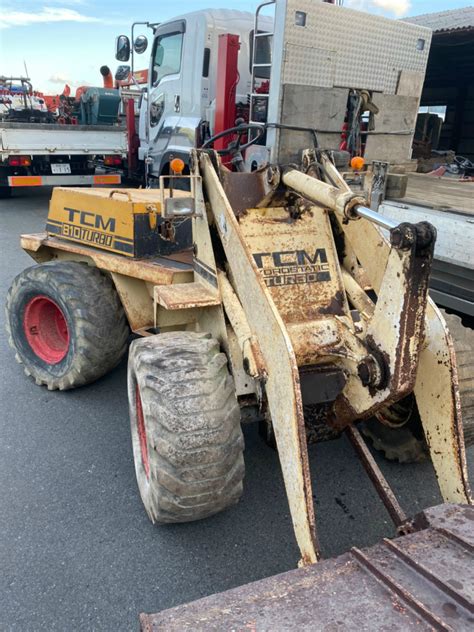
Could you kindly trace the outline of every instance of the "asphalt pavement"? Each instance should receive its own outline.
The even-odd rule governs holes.
[[[141,504],[135,479],[128,422],[125,363],[93,385],[63,393],[47,391],[25,376],[6,340],[3,309],[0,321],[0,630],[28,631],[79,630],[137,630],[139,612],[154,612],[296,567],[298,556],[276,453],[260,441],[256,426],[246,426],[246,475],[244,496],[237,506],[217,516],[195,523],[156,527],[150,523]],[[324,557],[338,555],[353,545],[364,547],[395,533],[392,525],[346,438],[310,447],[310,458],[320,540]],[[51,190],[17,191],[13,199],[0,201],[0,291],[3,301],[13,277],[33,262],[19,247],[19,234],[42,231]],[[430,463],[400,466],[377,458],[407,512],[413,513],[441,501]],[[468,450],[471,481],[474,474],[474,447]]]

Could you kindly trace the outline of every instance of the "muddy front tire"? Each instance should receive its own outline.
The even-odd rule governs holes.
[[[150,519],[155,523],[177,523],[198,520],[215,514],[237,503],[242,495],[244,473],[243,438],[240,422],[240,412],[233,381],[228,369],[226,356],[220,352],[219,343],[207,334],[177,331],[147,337],[132,343],[129,355],[128,387],[132,441],[137,480],[142,500]]]
[[[25,373],[32,376],[38,385],[45,385],[51,390],[66,390],[87,384],[99,378],[116,366],[126,351],[129,332],[123,309],[111,280],[95,268],[78,262],[49,262],[26,269],[15,278],[7,295],[6,310],[6,324],[10,345],[16,352],[16,359],[24,365]]]

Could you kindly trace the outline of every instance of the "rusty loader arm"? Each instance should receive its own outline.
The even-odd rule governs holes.
[[[273,166],[253,176],[273,183],[273,199],[268,194],[259,202],[237,214],[228,199],[235,199],[235,189],[243,176],[248,187],[250,174],[230,174],[206,153],[200,153],[200,167],[212,217],[225,253],[226,284],[230,282],[242,309],[241,316],[257,345],[263,362],[264,392],[273,428],[302,564],[314,563],[319,557],[307,449],[302,391],[302,385],[308,374],[322,375],[330,367],[339,372],[339,388],[328,408],[327,424],[339,431],[348,428],[358,434],[353,424],[415,392],[418,408],[443,499],[450,502],[472,502],[467,479],[454,359],[450,338],[441,316],[428,297],[428,283],[436,235],[433,227],[426,223],[414,225],[390,223],[365,207],[365,200],[351,191],[327,156],[319,156],[330,184],[296,168],[288,168],[281,173]],[[377,297],[374,302],[358,283],[364,273]],[[364,272],[344,265],[348,260],[363,268]],[[330,278],[333,296],[324,284]],[[387,240],[379,226],[390,231]],[[361,320],[353,319],[355,306]]]

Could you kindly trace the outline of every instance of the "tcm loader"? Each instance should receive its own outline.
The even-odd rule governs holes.
[[[298,84],[292,93],[289,79],[306,58],[282,52],[313,27],[321,5],[331,18],[358,19],[359,13],[328,5],[290,0],[277,3],[273,47],[267,123],[240,122],[215,134],[189,153],[188,171],[183,159],[170,160],[170,174],[162,175],[157,189],[54,189],[44,234],[22,236],[21,245],[37,263],[15,278],[7,297],[7,324],[12,345],[27,374],[49,389],[70,389],[90,383],[112,369],[127,352],[129,333],[135,334],[129,349],[128,390],[133,451],[138,486],[145,509],[153,523],[185,522],[205,518],[238,503],[243,490],[244,466],[241,421],[258,420],[265,438],[277,448],[302,567],[314,564],[320,558],[308,457],[308,442],[347,433],[401,535],[426,526],[426,520],[411,521],[404,513],[357,429],[365,419],[402,435],[408,426],[425,441],[444,502],[465,505],[451,510],[469,522],[472,518],[471,497],[467,475],[458,377],[453,342],[442,315],[428,296],[428,284],[437,231],[428,223],[398,223],[371,210],[363,193],[350,188],[335,164],[342,156],[320,143],[316,129],[294,124],[295,93],[308,103],[321,94],[317,72],[308,77],[305,97]],[[430,33],[416,27],[377,21],[372,27],[383,25],[386,50],[394,46],[401,33],[414,54],[424,52]],[[363,67],[353,84],[368,91],[374,78],[371,55],[357,59]],[[406,68],[402,59],[393,102],[399,85],[421,86],[413,77],[415,63],[410,58]],[[422,611],[409,591],[390,579],[402,607]],[[244,169],[246,150],[268,155],[268,160],[250,172]],[[437,586],[449,603],[456,591],[436,576]],[[462,556],[472,554],[472,545],[458,533]],[[462,615],[472,607],[472,598],[462,597]],[[222,136],[230,140],[222,150],[211,149]],[[389,141],[408,135],[383,131]],[[326,116],[332,117],[331,101],[325,98]],[[446,555],[451,570],[458,557]],[[351,97],[356,88],[348,86],[344,96]],[[408,103],[416,109],[416,94]]]

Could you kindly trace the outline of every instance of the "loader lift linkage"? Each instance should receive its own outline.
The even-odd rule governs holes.
[[[199,158],[206,191],[226,256],[229,274],[265,363],[265,393],[278,449],[295,531],[304,564],[316,561],[318,554],[298,367],[321,364],[323,358],[342,370],[346,381],[335,398],[327,418],[328,423],[339,430],[346,428],[398,528],[404,526],[406,518],[363,444],[354,422],[368,417],[415,391],[422,421],[443,497],[454,502],[470,502],[458,409],[453,387],[455,370],[452,366],[442,392],[451,396],[450,444],[440,449],[445,436],[440,439],[433,409],[427,416],[425,396],[439,398],[439,393],[427,392],[426,378],[417,381],[417,371],[424,355],[429,359],[432,330],[425,331],[424,325],[428,302],[428,282],[435,240],[435,229],[426,223],[397,225],[382,218],[366,207],[365,200],[351,191],[325,152],[303,151],[303,172],[294,168],[283,169],[280,181],[275,165],[252,175],[226,172],[202,152]],[[319,310],[319,318],[302,322],[302,313],[292,314],[294,297],[287,299],[281,291],[295,286],[276,286],[281,280],[277,264],[293,251],[316,252],[324,245],[324,253],[333,250],[333,261],[328,257],[329,276],[340,280],[329,299],[321,296],[322,282],[318,286],[318,295],[297,298],[301,306],[314,300],[325,303]],[[220,172],[232,199],[236,198],[239,178],[251,191],[250,178],[266,181],[280,200],[290,192],[300,196],[305,210],[294,220],[272,206],[271,191],[251,209],[236,218],[219,179]],[[346,252],[338,254],[364,266],[378,300],[373,304],[355,280],[347,268],[340,268],[333,244],[329,214],[329,208],[344,239]],[[355,333],[347,300],[369,313],[363,337]],[[310,176],[311,164],[319,164],[332,185]],[[308,224],[293,241],[290,227],[295,231],[309,214]],[[374,224],[378,224],[391,231],[389,244]],[[428,322],[439,316],[431,303],[428,309]],[[330,238],[323,244],[324,222]],[[302,234],[319,235],[313,242]],[[367,251],[360,247],[363,240]],[[270,258],[270,268],[264,267]],[[317,228],[310,225],[319,221]]]

